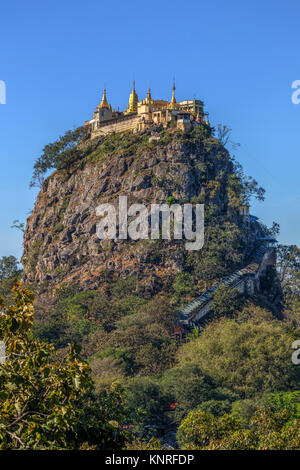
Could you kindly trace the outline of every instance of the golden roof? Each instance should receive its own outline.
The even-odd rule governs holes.
[[[138,99],[138,95],[136,94],[135,87],[135,81],[133,81],[133,88],[129,98],[129,102],[128,107],[126,111],[127,114],[135,112],[137,112]]]
[[[102,100],[99,106],[99,108],[111,109],[110,108],[110,107],[107,101],[106,94],[106,88],[104,87]]]

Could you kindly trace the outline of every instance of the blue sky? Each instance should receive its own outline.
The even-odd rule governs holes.
[[[291,104],[292,82],[299,79],[300,5],[296,0],[281,3],[277,0],[215,1],[192,0],[184,2],[175,0],[144,2],[131,0],[106,2],[92,0],[12,1],[1,4],[0,55],[0,80],[5,81],[7,88],[7,105],[0,105],[1,208],[0,229],[0,256],[12,254],[20,258],[22,251],[22,233],[9,227],[14,219],[25,220],[33,206],[37,191],[28,189],[34,163],[44,145],[54,140],[68,129],[81,124],[90,117],[101,96],[103,85],[106,83],[108,98],[114,108],[126,106],[134,77],[139,98],[144,96],[150,84],[154,98],[170,99],[172,82],[175,75],[177,100],[195,96],[204,101],[213,125],[226,124],[233,129],[232,140],[241,144],[236,156],[244,167],[246,173],[256,178],[267,190],[265,203],[252,202],[252,212],[268,225],[274,220],[280,223],[281,233],[279,240],[283,243],[300,243],[300,186],[299,182],[300,166],[299,146],[300,140],[300,105]]]

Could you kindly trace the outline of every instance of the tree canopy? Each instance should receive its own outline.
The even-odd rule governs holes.
[[[35,161],[32,179],[30,185],[31,187],[42,184],[44,180],[44,176],[47,170],[55,168],[58,169],[64,169],[69,167],[73,163],[82,157],[82,154],[76,148],[78,144],[84,137],[85,131],[83,125],[73,130],[69,130],[62,136],[54,142],[46,145],[43,149],[42,155]]]
[[[11,298],[11,289],[21,276],[22,272],[22,269],[20,269],[18,260],[13,256],[3,256],[0,260],[0,295],[5,296],[6,302],[7,304]]]
[[[177,434],[178,441],[182,449],[230,450],[271,450],[276,449],[295,450],[299,450],[299,431],[300,419],[294,416],[294,412],[286,409],[277,411],[273,411],[268,408],[262,408],[257,410],[250,422],[249,428],[243,428],[241,421],[238,416],[231,414],[225,414],[219,418],[202,411],[193,411],[182,421]]]
[[[3,256],[0,260],[0,282],[9,278],[17,276],[20,272],[18,265],[19,264],[17,259],[13,256]]]
[[[227,387],[234,392],[239,394],[241,398],[250,398],[260,393],[275,391],[296,389],[300,372],[293,364],[291,360],[291,344],[297,336],[295,331],[288,325],[274,320],[255,323],[250,320],[242,323],[234,320],[227,320],[212,323],[208,325],[198,338],[182,346],[178,358],[180,364],[190,363],[197,364],[204,372],[212,377],[219,386]]]
[[[6,346],[6,362],[0,366],[0,449],[77,449],[84,446],[95,448],[117,448],[123,445],[125,436],[116,420],[122,417],[122,392],[115,385],[110,393],[104,392],[98,398],[94,394],[93,385],[88,364],[80,359],[74,347],[70,346],[69,351],[64,360],[58,357],[53,346],[35,339],[32,332],[33,318],[33,294],[19,285],[14,288],[14,304],[4,309],[0,303],[1,312],[0,335]]]
[[[218,316],[223,315],[230,316],[234,314],[241,304],[241,295],[236,288],[231,288],[224,285],[220,285],[216,290],[213,297],[212,306],[215,315]]]

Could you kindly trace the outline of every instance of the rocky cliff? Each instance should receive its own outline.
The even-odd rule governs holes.
[[[159,128],[138,134],[113,134],[80,144],[80,158],[67,169],[56,171],[46,179],[37,198],[33,213],[28,219],[24,240],[24,252],[23,259],[25,283],[33,286],[40,291],[58,288],[63,283],[77,282],[81,289],[100,289],[104,281],[136,275],[141,283],[150,293],[159,291],[173,275],[185,269],[189,252],[183,249],[183,241],[167,241],[142,240],[138,241],[100,240],[96,233],[97,218],[95,208],[102,203],[116,203],[118,195],[128,195],[128,205],[134,202],[151,203],[164,203],[168,201],[205,203],[207,225],[230,224],[241,228],[241,219],[238,214],[238,207],[241,201],[241,193],[237,183],[232,161],[226,149],[211,134],[209,128],[202,126],[185,135],[177,130]],[[240,236],[240,257],[235,260],[240,262],[246,247],[244,234]]]

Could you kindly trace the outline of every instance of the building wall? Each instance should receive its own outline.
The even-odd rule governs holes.
[[[191,130],[193,126],[191,122],[188,120],[178,119],[177,122],[177,128],[182,130],[182,131],[186,132]]]
[[[114,132],[134,131],[137,129],[139,118],[139,117],[135,115],[131,117],[127,117],[127,119],[120,119],[117,121],[110,124],[107,124],[101,123],[99,127],[92,131],[92,137],[94,137],[100,135],[105,135]]]
[[[268,266],[275,266],[276,264],[276,252],[275,248],[269,248],[266,252],[261,263],[258,271],[257,276],[259,278],[264,275]]]
[[[111,122],[95,122],[92,129],[91,134],[92,138],[96,136],[102,135],[106,135],[113,132],[136,131],[140,131],[154,124],[161,124],[165,125],[172,120],[172,114],[167,110],[154,111],[156,112],[151,113],[151,120],[147,114],[142,115],[136,114],[132,116],[126,116],[126,118],[121,118],[115,119]],[[192,125],[189,119],[184,120],[180,119],[177,122],[177,127],[183,131],[187,131],[191,129]]]
[[[193,124],[190,119],[190,115],[184,115],[177,110],[173,111],[166,109],[150,109],[150,106],[146,105],[139,105],[138,112],[132,115],[128,115],[107,120],[103,120],[104,116],[101,117],[102,121],[99,120],[100,115],[95,117],[94,120],[90,121],[91,131],[91,138],[102,135],[106,135],[113,132],[140,131],[154,124],[161,124],[166,127],[171,120],[175,120],[177,124],[177,128],[185,132],[192,130]]]
[[[192,320],[195,324],[196,323],[208,313],[210,312],[212,304],[212,301],[210,301],[206,304],[193,316]]]
[[[100,108],[95,112],[95,114],[94,116],[96,120],[100,122],[104,122],[112,119],[113,118],[113,114],[111,109],[103,108],[104,109]]]

